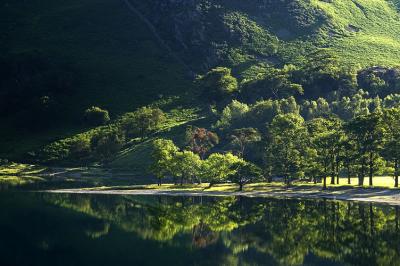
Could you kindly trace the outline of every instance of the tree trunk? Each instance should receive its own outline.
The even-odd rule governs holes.
[[[183,186],[183,178],[184,180],[183,174],[182,174],[180,182],[180,185]]]
[[[333,154],[331,157],[331,180],[330,184],[333,184],[331,185],[335,184],[335,158]]]
[[[323,180],[323,189],[325,190],[327,187],[327,185],[326,182],[327,184],[326,180],[327,182],[326,178],[327,179],[326,175],[324,175]]]
[[[239,183],[239,191],[243,191],[243,183]]]
[[[291,183],[291,180],[289,176],[287,178],[287,187],[290,187]]]
[[[372,203],[371,202],[369,207],[370,211],[370,235],[372,236],[374,233],[374,226],[375,228],[374,221],[374,216]]]
[[[350,164],[347,166],[347,175],[348,183],[350,186],[351,182],[351,177]]]
[[[339,186],[340,181],[340,177],[339,176],[340,168],[339,170],[340,163],[338,159],[336,161],[336,176],[337,182],[336,182]]]
[[[159,178],[158,181],[158,186],[161,186],[161,178]]]
[[[335,184],[335,165],[336,164],[332,163],[332,167],[331,171],[332,169],[331,176],[331,180],[330,184],[333,184],[331,185]]]
[[[395,187],[397,188],[399,185],[399,170],[398,159],[395,160],[395,166],[394,164],[395,170],[394,168],[395,172],[394,170],[395,182]]]
[[[359,182],[358,182],[359,184],[357,185],[362,186],[363,186],[364,182],[365,168],[365,159],[362,160],[362,165],[358,176]]]
[[[399,230],[399,215],[400,217],[399,212],[399,207],[397,206],[395,206],[395,222],[396,232],[400,231]]]
[[[373,186],[373,169],[374,165],[373,158],[373,154],[374,153],[370,152],[369,159],[369,186]]]

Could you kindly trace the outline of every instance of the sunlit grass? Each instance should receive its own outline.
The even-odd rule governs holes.
[[[329,39],[328,43],[332,51],[343,63],[353,65],[357,64],[361,66],[380,65],[385,65],[390,66],[395,65],[399,65],[400,55],[398,52],[400,48],[400,16],[394,7],[384,0],[358,0],[357,2],[348,0],[342,1],[324,1],[312,0],[312,4],[324,11],[328,18],[330,26],[323,28],[328,32],[334,30],[338,33],[336,37]],[[349,29],[350,25],[356,30],[353,32]]]
[[[34,165],[25,164],[11,163],[0,166],[0,175],[34,175],[39,173],[45,170],[46,168],[47,167],[43,167]]]
[[[45,179],[41,177],[37,176],[20,176],[9,175],[5,176],[0,176],[0,184],[8,185],[13,186],[17,186],[35,183],[45,181]]]
[[[111,186],[107,186],[87,188],[89,190],[154,190],[173,191],[196,192],[237,192],[239,189],[239,185],[232,183],[226,183],[210,185],[209,183],[195,184],[182,184],[184,185],[167,183],[160,186],[156,184],[143,185]],[[244,192],[270,192],[275,191],[278,189],[287,189],[287,186],[281,182],[259,182],[255,183],[246,184],[243,189]],[[340,178],[339,184],[330,185],[330,177],[327,180],[327,187],[334,189],[343,189],[360,188],[357,178],[351,178],[351,184],[347,184],[347,178]],[[387,176],[378,176],[373,179],[373,188],[383,188],[387,189],[394,188],[394,178]],[[291,189],[312,189],[319,190],[323,188],[321,183],[314,184],[313,182],[297,181],[290,185]],[[371,188],[368,185],[368,178],[365,178],[363,188]]]

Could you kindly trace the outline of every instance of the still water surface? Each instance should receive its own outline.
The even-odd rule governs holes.
[[[198,197],[167,197],[30,193],[0,193],[0,265],[185,265],[400,265],[400,248],[399,211],[397,207],[346,202],[299,200],[257,199],[228,197],[224,198]]]

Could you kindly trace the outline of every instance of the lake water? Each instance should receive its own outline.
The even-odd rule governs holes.
[[[14,265],[178,265],[400,265],[399,209],[395,207],[347,202],[269,199],[190,197],[169,197],[57,194],[16,192],[0,194],[0,266]]]

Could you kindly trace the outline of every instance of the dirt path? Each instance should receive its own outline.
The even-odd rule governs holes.
[[[257,197],[295,198],[322,198],[336,200],[368,202],[383,203],[393,205],[400,205],[400,191],[387,189],[364,189],[360,188],[346,189],[337,189],[325,191],[322,191],[315,188],[301,188],[297,187],[288,189],[277,187],[278,188],[273,188],[269,191],[228,192],[226,191],[191,191],[174,189],[168,190],[143,189],[121,190],[117,190],[109,189],[105,190],[87,189],[71,189],[51,190],[45,191],[52,193],[65,193],[88,194],[101,194],[124,195],[151,195],[174,196],[234,196]]]

